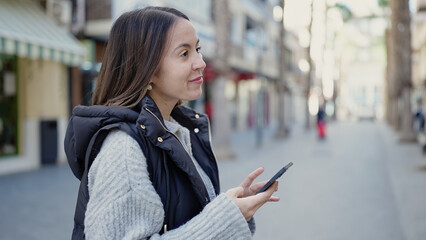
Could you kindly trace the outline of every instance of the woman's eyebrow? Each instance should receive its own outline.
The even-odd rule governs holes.
[[[172,53],[173,53],[179,49],[179,48],[183,47],[187,47],[188,48],[192,46],[188,43],[182,43],[180,44],[174,49]],[[199,44],[200,40],[198,39],[196,43],[196,46]]]

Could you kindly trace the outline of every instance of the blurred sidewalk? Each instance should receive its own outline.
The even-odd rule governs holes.
[[[29,239],[33,240],[40,239],[51,240],[70,239],[73,226],[73,218],[79,182],[72,174],[67,164],[58,166],[47,166],[35,171],[28,172],[4,176],[0,176],[0,239],[11,240]]]
[[[422,240],[426,239],[426,170],[420,147],[416,144],[400,144],[392,131],[384,125],[370,122],[358,123],[329,123],[328,128],[328,138],[324,141],[318,140],[314,129],[306,131],[301,124],[293,126],[291,135],[288,139],[277,140],[273,138],[274,127],[263,129],[263,145],[257,148],[255,130],[249,131],[237,132],[232,135],[232,147],[237,155],[236,159],[218,161],[223,191],[238,185],[248,173],[260,166],[265,167],[265,173],[258,178],[264,181],[290,160],[295,164],[280,180],[280,190],[276,193],[282,200],[278,203],[270,203],[260,209],[256,216],[257,227],[256,240],[280,239],[349,240]],[[79,181],[72,175],[67,165],[40,168],[36,171],[0,177],[0,216],[2,220],[0,226],[0,239],[70,239],[73,223],[73,216]]]
[[[318,240],[422,240],[426,239],[426,166],[418,144],[401,144],[393,131],[383,124],[371,122],[352,122],[342,123],[334,122],[327,125],[327,139],[318,140],[315,129],[307,131],[301,126],[293,126],[290,138],[282,140],[268,139],[259,151],[251,144],[237,150],[239,157],[231,161],[219,161],[222,184],[222,191],[237,186],[248,173],[261,166],[265,167],[265,172],[258,180],[265,180],[272,176],[279,168],[291,161],[295,164],[280,179],[280,187],[276,195],[282,199],[279,203],[270,203],[260,209],[255,216],[257,227],[256,240],[282,239],[301,240],[311,239]]]

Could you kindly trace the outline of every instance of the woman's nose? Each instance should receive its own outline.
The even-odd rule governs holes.
[[[206,65],[205,61],[204,61],[201,53],[198,53],[194,63],[193,64],[193,70],[195,71],[199,70],[203,71],[206,66]]]

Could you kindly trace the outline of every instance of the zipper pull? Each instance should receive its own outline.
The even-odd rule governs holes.
[[[166,233],[167,231],[167,224],[165,224],[163,228],[163,232]]]

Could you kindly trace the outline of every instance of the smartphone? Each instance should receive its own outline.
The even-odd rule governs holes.
[[[278,171],[257,193],[260,193],[265,191],[280,177],[281,177],[283,173],[287,171],[287,169],[291,167],[294,164],[291,162],[289,163]]]

